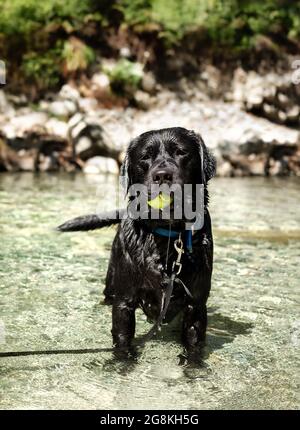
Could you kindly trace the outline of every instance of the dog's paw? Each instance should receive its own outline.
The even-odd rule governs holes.
[[[205,347],[204,343],[202,344],[196,346],[198,347],[193,347],[185,349],[184,353],[183,353],[178,356],[179,358],[179,365],[186,366],[194,366],[204,368],[208,367],[207,366],[204,360],[205,354]]]
[[[137,350],[135,347],[131,346],[129,347],[115,347],[113,353],[114,357],[116,360],[125,361],[136,361],[138,356]]]

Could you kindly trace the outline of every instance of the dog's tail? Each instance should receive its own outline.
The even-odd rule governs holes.
[[[65,222],[57,227],[56,230],[62,232],[85,231],[98,229],[120,223],[123,218],[127,215],[127,209],[119,209],[114,211],[110,211],[103,213],[81,216],[75,218]]]

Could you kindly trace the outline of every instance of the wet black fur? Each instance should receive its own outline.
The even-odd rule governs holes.
[[[166,320],[169,321],[182,310],[182,342],[188,351],[193,351],[204,343],[207,324],[207,316],[206,303],[210,292],[213,263],[213,241],[210,216],[207,206],[208,202],[207,182],[215,173],[215,160],[208,150],[200,136],[191,131],[178,127],[147,132],[136,138],[130,143],[121,172],[126,178],[127,186],[136,183],[142,183],[149,186],[153,180],[151,174],[157,166],[171,168],[173,173],[173,182],[182,185],[186,183],[201,184],[201,152],[203,156],[203,164],[205,179],[205,220],[203,228],[193,236],[193,251],[190,255],[186,249],[182,259],[183,266],[179,277],[189,289],[193,298],[188,297],[180,283],[176,283]],[[116,235],[113,242],[104,293],[106,302],[112,303],[112,333],[114,345],[119,348],[129,348],[135,335],[135,310],[140,306],[151,321],[155,321],[160,313],[163,290],[168,282],[172,264],[175,258],[174,239],[171,239],[167,270],[164,269],[168,239],[151,232],[154,226],[165,226],[169,221],[134,220],[129,218],[121,219],[111,219],[110,213],[102,215],[92,215],[69,221],[57,228],[62,231],[70,231],[94,229],[112,224],[119,223]],[[172,229],[184,231],[184,221],[171,220]]]

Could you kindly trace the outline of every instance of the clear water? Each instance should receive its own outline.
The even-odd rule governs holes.
[[[0,409],[71,409],[190,408],[203,409],[270,409],[299,408],[299,361],[300,329],[299,306],[300,253],[299,180],[259,179],[214,179],[210,185],[212,214],[215,240],[215,261],[212,292],[209,301],[209,326],[204,367],[179,365],[180,344],[176,325],[166,327],[160,337],[149,342],[136,360],[116,361],[108,350],[96,353],[0,358]],[[115,230],[109,229],[89,233],[57,234],[52,228],[70,217],[95,211],[96,207],[108,208],[112,206],[111,194],[115,186],[115,178],[62,175],[2,174],[0,178],[0,351],[102,348],[111,348],[111,308],[100,304],[112,238]],[[141,335],[150,327],[141,313],[137,314],[137,332]]]

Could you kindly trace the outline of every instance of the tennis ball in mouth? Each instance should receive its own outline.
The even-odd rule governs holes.
[[[148,205],[155,209],[159,209],[161,210],[165,208],[171,204],[173,200],[169,195],[164,194],[160,193],[158,196],[153,199],[148,201]]]

